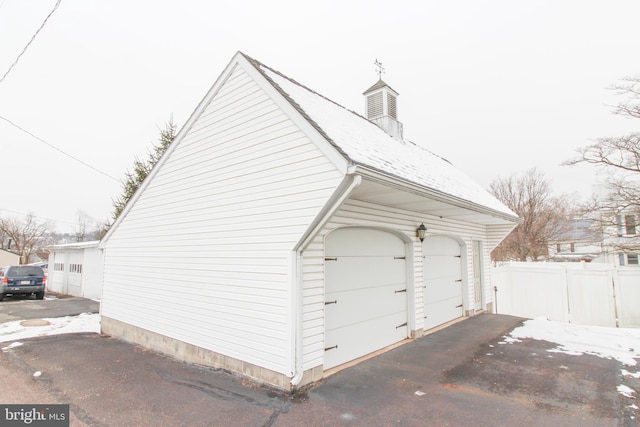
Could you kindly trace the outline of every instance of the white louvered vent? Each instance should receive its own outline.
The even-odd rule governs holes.
[[[367,97],[367,118],[371,119],[379,117],[383,115],[383,96],[382,92],[378,92]]]
[[[391,93],[387,93],[388,114],[391,118],[397,119],[396,102],[396,98]]]

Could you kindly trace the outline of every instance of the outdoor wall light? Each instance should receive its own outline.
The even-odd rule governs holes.
[[[416,234],[418,238],[419,238],[421,242],[425,239],[427,229],[423,223],[421,223],[419,227],[416,230]]]

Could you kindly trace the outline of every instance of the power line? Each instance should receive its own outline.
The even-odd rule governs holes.
[[[13,63],[5,73],[0,80],[1,84],[5,79],[9,73],[15,66],[39,33],[44,27],[48,20],[57,9],[61,2],[61,0],[57,0],[56,4],[52,10],[45,19],[41,25],[31,38],[29,42],[25,46],[22,51],[17,57]]]
[[[122,181],[112,176],[81,160],[49,143],[43,139],[37,136],[16,124],[10,120],[0,115],[0,118],[8,123],[14,127],[27,134],[46,145],[53,149],[70,158],[95,171],[119,183]]]
[[[49,218],[40,216],[30,213],[26,213],[12,210],[3,208],[0,208],[0,211],[10,212],[11,213],[21,215],[26,217],[29,216],[43,220],[51,221],[57,223],[62,223],[70,225],[76,225],[76,223],[62,220]]]

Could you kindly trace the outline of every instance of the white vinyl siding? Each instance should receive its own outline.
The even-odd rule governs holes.
[[[319,150],[240,67],[236,66],[191,128],[172,150],[106,243],[104,289],[101,310],[105,316],[287,375],[292,375],[293,353],[291,315],[293,282],[290,252],[343,177]]]
[[[378,227],[404,234],[413,240],[412,253],[407,253],[407,264],[414,267],[410,273],[413,277],[407,277],[409,291],[407,296],[414,298],[409,303],[409,330],[421,330],[424,326],[424,316],[422,254],[422,244],[416,236],[416,228],[423,222],[427,228],[427,234],[439,234],[456,237],[464,242],[466,254],[464,259],[463,284],[464,310],[473,310],[474,295],[471,245],[473,240],[487,240],[486,227],[476,224],[450,220],[356,200],[348,200],[339,210],[307,249],[304,254],[303,324],[304,346],[304,370],[324,364],[324,257],[323,242],[328,233],[340,227],[351,226]],[[491,302],[489,269],[490,265],[485,245],[484,274],[485,303]]]

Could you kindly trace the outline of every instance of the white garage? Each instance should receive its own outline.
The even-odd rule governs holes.
[[[377,229],[361,228],[340,228],[327,236],[325,250],[325,276],[326,280],[325,297],[325,369],[334,367],[403,340],[408,336],[407,284],[406,245],[400,238],[389,232]]]
[[[425,239],[423,243],[423,254],[424,302],[425,322],[424,329],[427,330],[463,316],[463,279],[462,274],[464,270],[462,264],[461,247],[457,240],[447,236],[435,235]]]
[[[103,256],[103,252],[98,246],[98,241],[64,244],[51,246],[48,265],[48,277],[47,290],[54,292],[97,300],[101,298],[102,288]]]
[[[195,363],[233,371],[285,390],[294,390],[322,379],[325,371],[402,341],[424,335],[424,325],[423,261],[436,264],[427,277],[429,312],[446,311],[434,323],[465,313],[471,315],[490,305],[489,252],[517,225],[517,216],[449,162],[402,136],[403,125],[397,120],[397,93],[380,79],[365,92],[366,118],[345,108],[239,51],[220,75],[98,246],[104,250],[101,328],[104,333]],[[463,284],[458,283],[460,259],[451,254],[445,268],[436,257],[450,246],[444,242],[424,260],[421,253],[423,232],[428,236],[451,235],[464,246]],[[458,291],[451,315],[430,288],[449,290],[436,268],[442,267]],[[58,260],[60,286],[77,289],[63,275],[79,274],[80,264],[70,258]],[[176,280],[180,283],[180,304],[175,304]],[[460,286],[464,289],[464,313],[459,294]],[[85,258],[81,267],[83,277],[89,264]],[[179,272],[166,268],[181,262]],[[474,283],[478,287],[476,304],[473,292]],[[475,264],[472,253],[478,247]]]

